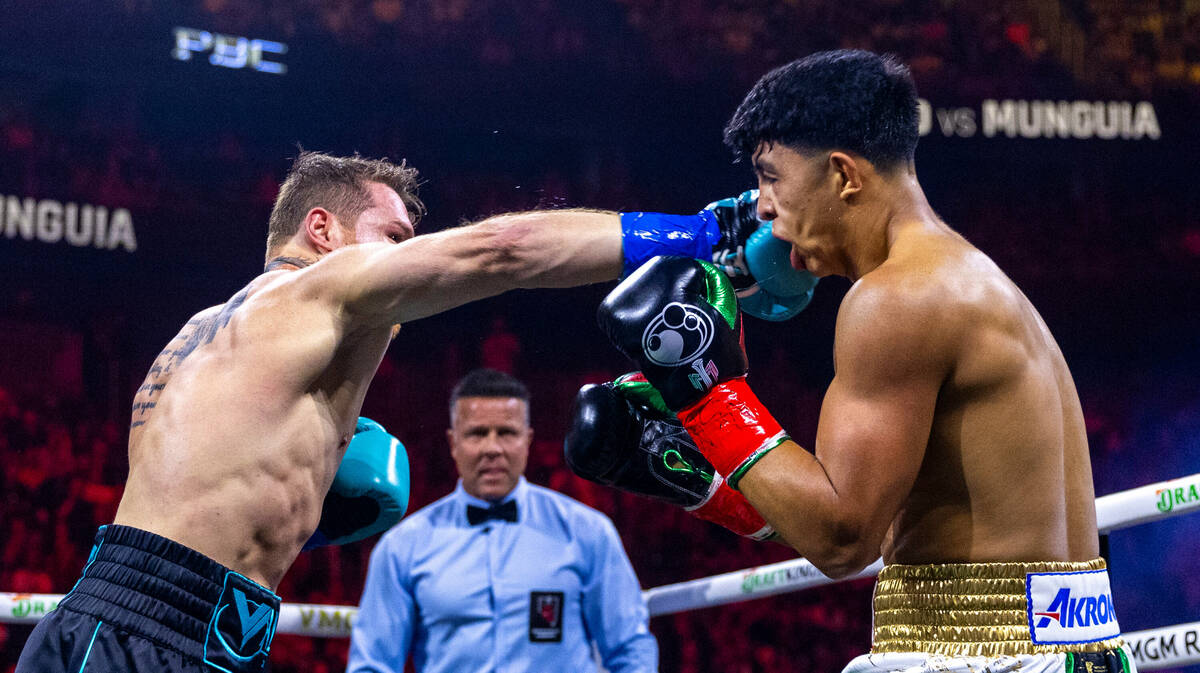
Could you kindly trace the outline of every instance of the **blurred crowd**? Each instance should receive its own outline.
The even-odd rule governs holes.
[[[576,59],[634,70],[646,66],[628,46],[630,38],[644,42],[656,66],[683,80],[701,79],[715,72],[734,74],[743,87],[771,66],[815,50],[859,47],[896,53],[911,64],[923,91],[990,96],[1010,88],[1051,90],[1077,77],[1118,95],[1148,96],[1157,91],[1200,85],[1200,8],[1188,0],[1056,0],[1041,5],[1015,0],[979,3],[956,0],[879,0],[869,3],[813,2],[757,0],[614,0],[598,3],[561,3],[545,0],[348,0],[283,3],[270,1],[194,0],[184,6],[197,24],[238,35],[261,35],[282,41],[321,33],[344,45],[401,53],[466,45],[483,64],[504,66],[545,59]],[[125,12],[151,14],[163,10],[150,0],[115,0]],[[1076,32],[1086,39],[1071,41]]]
[[[1134,95],[1145,97],[1164,91],[1190,90],[1193,94],[1200,85],[1200,5],[1186,0],[1089,0],[1080,8],[1080,20],[1088,35],[1087,48],[1097,61],[1096,69],[1105,84],[1115,85]]]

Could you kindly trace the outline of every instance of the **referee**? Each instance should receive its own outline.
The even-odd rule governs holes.
[[[412,515],[383,536],[372,553],[360,610],[353,626],[348,673],[402,673],[410,656],[417,673],[506,673],[595,670],[593,643],[604,667],[613,673],[657,671],[657,643],[647,629],[648,614],[636,577],[609,518],[561,494],[528,483],[523,476],[533,432],[529,425],[529,392],[521,382],[498,371],[483,369],[471,372],[455,386],[450,400],[451,426],[447,434],[460,479],[455,491]]]

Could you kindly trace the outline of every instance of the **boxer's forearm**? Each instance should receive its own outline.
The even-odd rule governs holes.
[[[622,234],[619,216],[616,212],[584,209],[562,209],[511,213],[492,217],[471,226],[484,228],[502,252],[494,261],[493,275],[522,288],[568,287],[617,279],[622,271]]]
[[[825,468],[817,458],[789,440],[764,456],[739,482],[739,488],[749,501],[786,542],[825,574],[833,578],[849,575],[862,569],[878,558],[883,531],[876,531],[854,502],[850,502],[847,493],[839,494]]]

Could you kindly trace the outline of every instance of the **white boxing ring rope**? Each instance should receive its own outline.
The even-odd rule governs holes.
[[[651,615],[655,616],[743,601],[876,575],[882,567],[882,560],[878,560],[857,574],[837,580],[827,578],[804,558],[787,561],[649,589],[643,592]],[[1096,498],[1098,531],[1103,533],[1200,510],[1200,477],[1199,473]],[[1153,629],[1123,633],[1140,670],[1152,670],[1200,663],[1200,621]],[[358,608],[352,606],[287,603],[281,605],[277,633],[319,637],[348,637]],[[64,594],[21,594],[0,592],[0,623],[35,623],[56,606]]]

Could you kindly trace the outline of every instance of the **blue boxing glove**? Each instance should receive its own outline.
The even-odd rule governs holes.
[[[751,191],[737,197],[714,202],[695,215],[675,215],[647,212],[621,213],[623,253],[623,277],[627,276],[651,258],[658,256],[681,256],[713,262],[733,279],[748,278],[749,272],[744,262],[745,242],[760,224],[755,215],[757,191],[753,191],[755,202],[749,203],[744,199]]]
[[[689,257],[711,262],[729,276],[740,300],[740,308],[748,314],[765,320],[778,321],[789,319],[808,305],[817,279],[809,273],[791,268],[787,243],[771,237],[770,227],[757,218],[758,190],[750,190],[736,196],[711,203],[696,215],[674,215],[638,212],[621,214],[625,277],[656,255]]]
[[[304,546],[305,550],[327,545],[340,545],[360,540],[388,529],[403,517],[407,509],[410,487],[409,466],[405,447],[374,420],[359,417],[354,435],[347,448],[323,505],[320,521],[316,530]]]

